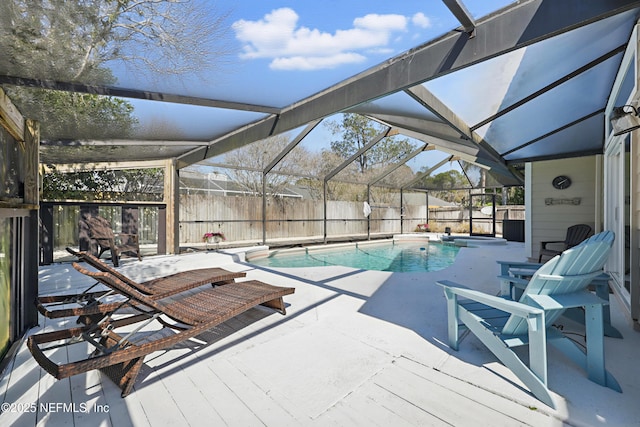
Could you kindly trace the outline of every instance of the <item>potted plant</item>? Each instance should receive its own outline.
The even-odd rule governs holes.
[[[414,231],[421,232],[428,232],[430,231],[430,227],[428,223],[423,223],[425,224],[418,224],[416,230]]]
[[[226,239],[225,235],[221,232],[208,232],[203,235],[203,240],[207,245],[207,250],[208,248],[208,244],[210,243],[214,243],[218,246],[220,241],[225,241]]]

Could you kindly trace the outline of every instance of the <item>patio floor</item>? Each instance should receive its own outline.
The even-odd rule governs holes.
[[[287,316],[257,307],[187,344],[148,356],[131,395],[122,399],[118,387],[97,371],[58,381],[40,369],[23,343],[0,379],[0,401],[10,406],[0,414],[0,425],[31,426],[39,425],[188,426],[213,425],[248,426],[351,425],[479,425],[509,426],[514,425],[555,426],[566,425],[640,426],[640,366],[637,362],[640,338],[623,317],[612,297],[612,324],[624,334],[624,340],[605,338],[607,366],[623,387],[623,395],[588,381],[584,372],[551,348],[549,352],[549,379],[558,408],[554,410],[537,401],[505,367],[471,334],[463,338],[458,352],[451,351],[446,344],[446,307],[442,290],[434,283],[436,279],[447,278],[487,292],[498,293],[496,260],[525,260],[524,247],[519,242],[501,246],[462,249],[453,266],[434,273],[388,273],[337,267],[272,270],[243,263],[241,254],[211,252],[174,256],[147,257],[141,262],[125,258],[121,271],[139,280],[206,266],[219,266],[236,271],[247,271],[247,279],[257,279],[276,285],[296,287],[296,294],[285,297]],[[92,282],[74,270],[70,264],[64,263],[40,268],[40,293],[47,294],[82,289]],[[33,333],[60,327],[58,323],[43,319]],[[566,320],[564,331],[575,331],[580,340],[581,327]],[[75,320],[66,318],[66,326],[72,326]]]

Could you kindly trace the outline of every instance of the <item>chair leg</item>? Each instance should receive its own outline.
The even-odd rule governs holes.
[[[586,337],[587,350],[586,354],[581,350],[572,342],[566,338],[553,341],[553,344],[587,372],[588,377],[591,381],[619,392],[622,392],[620,385],[612,375],[605,369],[604,346],[604,337],[603,304],[592,304],[585,306],[585,315]]]
[[[284,302],[282,297],[280,297],[273,300],[271,300],[261,304],[262,305],[267,307],[272,308],[284,315],[286,315],[286,311]]]
[[[445,294],[447,301],[447,311],[448,335],[449,347],[456,351],[459,349],[459,318],[458,316],[459,312],[457,300],[457,295],[451,292],[445,288]]]
[[[116,248],[111,248],[112,263],[113,263],[114,267],[118,267],[119,265],[119,254]]]
[[[536,375],[509,347],[506,347],[504,342],[491,331],[483,326],[478,321],[476,317],[460,306],[459,311],[459,316],[462,321],[473,334],[508,368],[522,381],[535,397],[550,407],[556,409],[555,404],[549,390],[543,380]],[[546,347],[538,350],[546,353]]]
[[[126,397],[131,391],[136,380],[138,374],[143,364],[143,357],[134,359],[99,369],[122,389],[121,397]]]

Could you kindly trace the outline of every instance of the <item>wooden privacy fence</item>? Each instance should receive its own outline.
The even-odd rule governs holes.
[[[262,240],[262,223],[263,204],[261,197],[233,197],[202,195],[184,195],[180,196],[180,243],[191,243],[201,241],[204,233],[221,231],[229,241]],[[324,232],[324,210],[322,201],[299,199],[268,199],[266,205],[266,230],[267,238],[277,238],[322,236]],[[367,219],[363,213],[363,202],[327,201],[327,235],[367,234]],[[401,228],[400,223],[400,207],[374,207],[371,216],[371,233],[399,233]]]
[[[468,232],[469,220],[469,207],[443,207],[430,209],[427,216],[426,205],[404,205],[402,209],[398,206],[388,206],[384,204],[373,204],[369,223],[363,212],[363,202],[341,201],[327,201],[326,210],[327,236],[348,235],[366,235],[368,231],[372,233],[388,233],[413,232],[419,224],[429,222],[433,230],[443,231],[446,226]],[[208,232],[223,232],[228,241],[261,241],[263,236],[263,203],[261,197],[236,197],[205,195],[189,195],[181,194],[180,199],[180,243],[193,243],[202,241],[202,236]],[[321,200],[297,199],[267,199],[265,225],[267,239],[322,236],[324,232],[324,208]],[[524,206],[498,206],[496,214],[498,235],[502,233],[502,219],[524,219]],[[474,227],[484,225],[480,222],[474,222]],[[487,216],[487,228],[491,222]]]
[[[447,207],[431,208],[427,213],[425,204],[406,204],[401,207],[372,203],[372,210],[368,220],[363,213],[363,202],[341,201],[327,201],[325,222],[323,201],[296,198],[292,199],[267,199],[265,228],[267,240],[288,238],[293,239],[317,238],[324,235],[325,229],[328,237],[383,235],[412,232],[421,224],[429,223],[431,231],[442,232],[449,226],[454,232],[469,232],[469,211],[467,207]],[[42,262],[53,260],[53,251],[63,249],[67,246],[78,246],[79,239],[78,222],[81,210],[90,207],[111,221],[116,231],[123,231],[122,209],[134,209],[137,213],[136,228],[142,245],[158,245],[158,253],[164,253],[165,233],[165,205],[147,202],[131,203],[43,202],[41,206],[41,238]],[[189,195],[181,194],[180,199],[180,244],[200,243],[204,234],[208,232],[223,232],[228,242],[262,242],[263,234],[262,197],[237,196]],[[524,206],[496,206],[497,234],[502,235],[503,220],[524,220]],[[491,219],[487,217],[486,223],[474,219],[474,227],[490,227]],[[474,218],[481,213],[474,211]]]

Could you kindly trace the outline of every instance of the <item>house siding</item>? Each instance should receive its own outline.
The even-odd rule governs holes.
[[[596,180],[599,157],[595,156],[535,162],[531,164],[530,202],[531,222],[531,234],[527,240],[530,246],[532,258],[537,261],[539,255],[540,241],[550,241],[563,240],[569,226],[582,223],[590,225],[594,230],[599,229],[596,224],[598,206],[596,194],[598,186]],[[571,178],[572,184],[569,188],[562,190],[555,189],[551,183],[554,177],[560,175],[565,175]],[[559,204],[547,205],[544,200],[549,198],[557,199],[569,199],[580,198],[580,205],[566,204]]]

